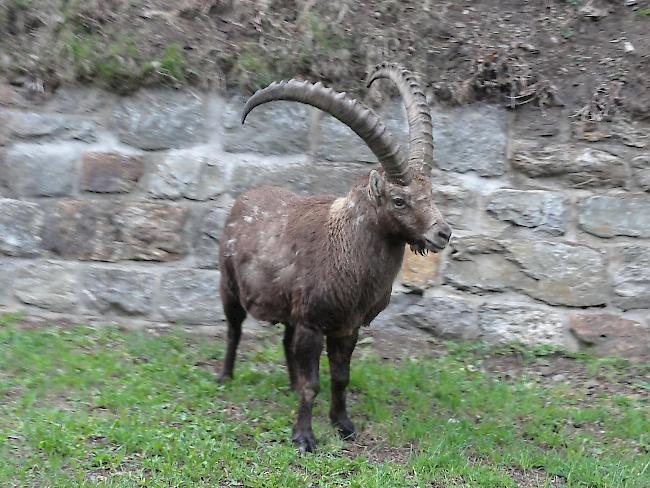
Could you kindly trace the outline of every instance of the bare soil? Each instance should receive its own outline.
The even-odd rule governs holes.
[[[0,67],[13,84],[46,94],[62,83],[77,81],[98,83],[123,93],[151,84],[189,85],[207,89],[240,89],[247,93],[275,79],[298,76],[320,81],[360,95],[366,93],[363,82],[369,69],[381,61],[398,61],[419,72],[432,95],[442,103],[465,103],[486,99],[514,107],[521,105],[564,105],[578,110],[592,103],[597,91],[612,103],[640,119],[650,119],[650,0],[475,0],[471,1],[393,0],[334,0],[322,3],[312,0],[186,0],[175,2],[160,0],[0,0]],[[377,88],[366,97],[374,102],[382,97]]]

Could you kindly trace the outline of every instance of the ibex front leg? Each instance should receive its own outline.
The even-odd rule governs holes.
[[[293,391],[297,391],[297,383],[296,374],[293,356],[294,356],[293,347],[294,327],[286,324],[284,333],[283,342],[284,349],[288,372],[290,382],[290,386]]]
[[[344,439],[348,439],[353,440],[356,434],[354,426],[348,416],[346,406],[346,389],[349,383],[350,369],[350,360],[358,338],[358,328],[351,335],[340,337],[327,337],[327,350],[329,359],[331,376],[331,398],[330,419],[332,423],[337,429],[340,436]]]
[[[301,453],[314,451],[316,444],[312,428],[312,410],[315,399],[320,389],[319,372],[319,365],[323,344],[323,334],[319,331],[298,324],[294,332],[293,343],[293,361],[297,382],[297,391],[299,395],[299,407],[296,421],[294,425],[292,439]]]

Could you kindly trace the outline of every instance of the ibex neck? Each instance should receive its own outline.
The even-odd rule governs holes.
[[[344,256],[350,254],[354,255],[358,259],[372,259],[375,255],[379,259],[385,259],[388,253],[400,252],[405,244],[389,234],[380,224],[377,212],[375,207],[361,188],[357,188],[344,197],[334,200],[330,208],[327,227],[329,243],[335,256],[339,253]]]

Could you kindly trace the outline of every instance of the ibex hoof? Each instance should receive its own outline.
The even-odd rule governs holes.
[[[355,428],[353,424],[349,419],[344,419],[346,420],[336,422],[335,426],[339,435],[341,439],[350,441],[354,441],[356,438],[356,432]]]
[[[298,451],[302,454],[306,452],[314,452],[316,447],[316,441],[312,431],[307,432],[295,432],[292,437],[292,440],[298,449]]]
[[[232,374],[229,374],[223,373],[217,377],[216,382],[217,383],[222,385],[228,382],[233,378]]]

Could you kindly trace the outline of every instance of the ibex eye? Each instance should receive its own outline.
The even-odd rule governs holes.
[[[403,198],[399,197],[394,197],[392,201],[395,206],[396,207],[400,208],[405,206],[405,201]]]

